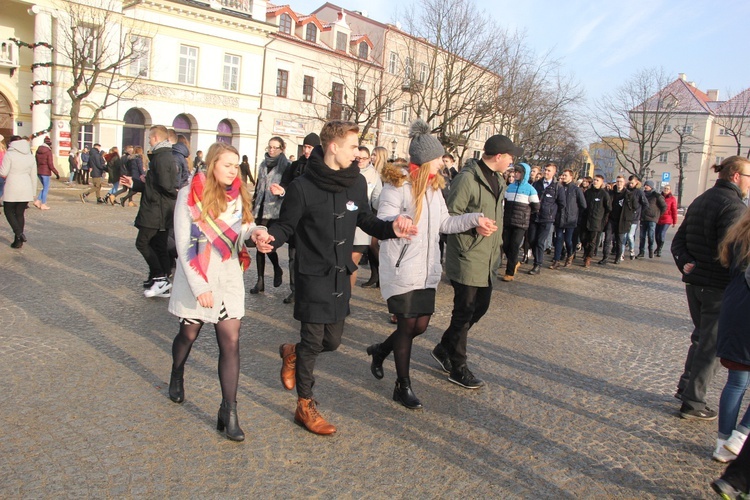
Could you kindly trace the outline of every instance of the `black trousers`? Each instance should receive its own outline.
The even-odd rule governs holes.
[[[750,440],[748,438],[736,459],[729,464],[721,478],[728,482],[736,489],[745,493],[750,492]]]
[[[317,356],[322,352],[336,351],[340,344],[345,322],[343,320],[336,323],[328,324],[306,323],[302,321],[300,331],[300,341],[296,347],[296,384],[298,396],[302,398],[313,398],[312,390],[315,380],[313,373]]]
[[[553,222],[531,222],[528,233],[534,259],[534,265],[542,266],[545,253],[547,240],[552,231],[553,226]]]
[[[145,259],[149,269],[149,277],[165,277],[171,269],[171,264],[172,260],[169,255],[168,246],[168,231],[148,228],[140,228],[136,239],[135,246]]]
[[[502,233],[503,243],[503,251],[506,257],[506,275],[514,276],[520,248],[523,240],[526,229],[524,228],[509,226],[505,226]]]
[[[614,244],[614,249],[615,257],[618,257],[621,245],[621,237],[618,231],[618,222],[611,220],[609,220],[605,228],[605,235],[603,247],[603,257],[605,260],[609,256]]]
[[[710,287],[703,287],[687,284],[686,293],[689,310],[694,327],[690,340],[690,345],[685,363],[684,371],[678,383],[678,389],[682,394],[681,398],[685,405],[694,410],[703,410],[706,405],[706,392],[713,378],[720,366],[719,360],[716,356],[717,348],[719,314],[723,297],[724,290]]]
[[[588,229],[579,228],[579,233],[582,246],[584,250],[584,258],[591,258],[596,248],[599,232],[592,231],[586,230]]]
[[[450,325],[443,335],[440,342],[449,354],[454,370],[467,364],[467,348],[468,332],[472,325],[477,323],[488,310],[492,294],[492,282],[489,278],[487,287],[474,287],[451,281],[454,291],[454,305]]]
[[[24,232],[25,222],[25,211],[28,206],[28,202],[12,202],[7,201],[3,202],[6,219],[13,232],[16,237],[20,236]]]

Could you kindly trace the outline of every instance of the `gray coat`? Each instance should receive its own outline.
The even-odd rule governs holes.
[[[255,200],[253,208],[253,216],[257,219],[261,213],[260,209],[262,204],[262,219],[278,219],[280,214],[281,206],[283,200],[282,196],[273,195],[270,190],[271,184],[280,184],[283,176],[290,164],[283,152],[278,159],[277,165],[269,171],[265,159],[260,165],[257,174],[257,181],[255,191]]]
[[[192,220],[187,202],[190,189],[181,189],[178,195],[174,215],[174,224],[175,240],[178,256],[177,263],[168,311],[176,316],[183,318],[196,319],[210,323],[216,323],[223,303],[230,318],[242,318],[245,313],[245,294],[242,269],[236,256],[222,262],[220,254],[213,249],[207,271],[208,283],[190,265],[187,258]],[[196,297],[208,291],[213,292],[214,308],[203,308],[198,302]],[[238,241],[243,242],[250,237],[251,233],[261,227],[254,224],[244,224]],[[225,215],[242,208],[238,200],[237,204],[229,204]]]
[[[430,288],[436,288],[441,279],[442,271],[440,260],[439,241],[440,233],[449,234],[464,232],[476,227],[482,214],[478,213],[466,213],[462,215],[450,216],[445,201],[441,192],[428,189],[423,201],[420,219],[417,223],[418,234],[410,240],[402,239],[383,240],[380,244],[380,274],[381,292],[384,299],[411,291]],[[381,192],[377,217],[387,221],[393,221],[401,214],[414,218],[416,206],[413,197],[411,182],[405,182],[400,188],[387,183]]]
[[[30,150],[30,145],[28,141],[22,139],[14,141],[10,144],[0,167],[0,177],[6,177],[3,200],[9,202],[29,202],[33,200],[36,194],[37,188],[37,168],[35,159]]]

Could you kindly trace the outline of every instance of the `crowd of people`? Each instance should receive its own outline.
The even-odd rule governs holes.
[[[453,309],[449,324],[431,353],[452,384],[471,390],[485,385],[468,367],[468,331],[489,311],[494,278],[513,283],[523,262],[532,262],[529,276],[541,273],[546,255],[552,255],[549,270],[569,268],[579,254],[585,269],[600,252],[599,265],[662,256],[668,227],[678,225],[677,202],[668,184],[658,193],[652,180],[619,176],[610,184],[600,175],[576,180],[574,172],[549,163],[542,167],[516,161],[524,154],[507,136],[495,135],[486,140],[481,157],[459,168],[423,120],[417,120],[410,128],[409,159],[388,160],[385,148],[369,149],[359,144],[359,127],[352,123],[333,120],[305,138],[301,156],[292,162],[285,154],[286,144],[282,137],[272,137],[254,178],[247,159],[232,146],[218,142],[191,160],[187,139],[160,125],[150,127],[148,156],[138,147],[112,148],[104,155],[99,144],[70,153],[70,183],[93,184],[79,196],[83,203],[93,193],[98,203],[127,205],[140,192],[135,245],[149,267],[144,296],[169,298],[168,311],[179,318],[179,330],[173,342],[169,398],[177,404],[185,401],[184,372],[191,349],[204,323],[213,323],[219,348],[218,370],[222,396],[216,428],[235,442],[245,439],[237,417],[240,324],[245,312],[245,291],[242,273],[250,264],[249,246],[256,246],[257,281],[250,294],[264,293],[266,255],[273,265],[273,286],[280,287],[284,273],[275,250],[288,242],[291,293],[283,302],[294,304],[293,317],[300,322],[300,340],[279,346],[282,387],[298,392],[294,420],[314,434],[330,435],[337,429],[319,413],[313,391],[317,357],[340,346],[358,263],[367,254],[372,276],[361,286],[379,288],[396,328],[388,338],[367,348],[372,376],[384,379],[383,364],[392,352],[397,373],[392,399],[412,410],[424,407],[414,391],[410,371],[412,341],[426,330],[434,312],[436,291],[444,270],[453,290]],[[750,190],[750,160],[731,156],[715,167],[719,180],[690,205],[669,249],[686,285],[689,312],[695,327],[675,396],[681,401],[680,417],[700,421],[720,420],[714,459],[731,465],[711,486],[728,499],[748,492],[750,407],[740,416],[742,400],[750,383],[750,337],[747,330],[750,290],[750,214],[744,201]],[[24,244],[24,212],[30,202],[46,211],[50,176],[57,175],[48,140],[32,155],[27,140],[14,135],[0,151],[0,173],[6,217],[14,233],[13,249]],[[706,405],[706,392],[720,364],[729,370],[717,413]],[[113,186],[102,195],[104,174]]]

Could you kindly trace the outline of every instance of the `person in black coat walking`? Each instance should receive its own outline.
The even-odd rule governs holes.
[[[690,206],[672,242],[671,250],[673,257],[685,283],[689,311],[694,325],[683,373],[679,379],[676,396],[683,401],[680,411],[681,418],[703,420],[714,420],[718,413],[706,406],[706,391],[717,369],[716,349],[719,313],[724,290],[729,282],[729,272],[718,260],[718,246],[729,228],[747,208],[742,200],[750,189],[750,160],[733,155],[714,167],[719,176],[714,186],[696,198]]]
[[[658,192],[654,190],[655,186],[653,180],[647,180],[644,185],[643,192],[648,204],[641,212],[641,222],[639,246],[639,252],[636,258],[641,258],[645,257],[645,248],[646,240],[648,237],[648,246],[649,258],[653,258],[655,245],[656,226],[659,219],[666,210],[667,206],[663,196]]]
[[[593,179],[591,186],[587,189],[584,195],[586,203],[586,208],[583,212],[581,225],[579,231],[584,252],[584,267],[590,267],[593,251],[596,245],[598,235],[603,231],[609,217],[611,210],[611,200],[609,194],[604,187],[604,178],[600,175],[596,175]]]
[[[166,127],[159,125],[150,128],[149,141],[153,151],[148,155],[150,162],[144,181],[124,175],[121,179],[122,184],[142,194],[141,204],[134,224],[139,230],[135,245],[146,261],[149,268],[149,276],[143,283],[145,297],[169,297],[170,284],[167,277],[171,270],[172,262],[168,248],[168,232],[173,226],[173,214],[177,196],[176,182],[177,170]]]
[[[337,430],[318,413],[312,390],[315,381],[313,371],[317,357],[322,352],[336,350],[340,344],[351,293],[350,275],[357,269],[352,260],[353,240],[356,226],[379,239],[407,237],[415,231],[410,219],[400,216],[393,221],[380,221],[372,212],[367,197],[366,181],[354,160],[358,152],[358,126],[352,122],[332,121],[325,124],[320,134],[321,145],[314,148],[307,162],[305,173],[288,186],[278,219],[269,228],[269,233],[275,240],[272,245],[258,244],[259,251],[267,253],[282,245],[294,234],[298,257],[295,262],[295,294],[294,317],[301,322],[300,342],[296,344],[281,344],[279,351],[283,360],[281,373],[282,385],[289,390],[297,386],[298,399],[295,421],[315,434],[325,435],[333,433]]]
[[[558,168],[554,163],[548,163],[544,168],[542,178],[532,184],[537,191],[540,202],[539,211],[532,218],[528,233],[534,260],[532,269],[527,273],[533,275],[540,273],[543,263],[544,253],[546,249],[547,241],[552,231],[558,211],[565,206],[565,192],[559,189],[559,183],[554,179]]]
[[[648,208],[648,201],[640,187],[640,180],[636,175],[631,175],[628,180],[628,184],[624,193],[624,197],[621,208],[619,228],[621,245],[619,254],[621,259],[624,258],[625,247],[629,247],[630,251],[630,260],[635,260],[635,235],[641,216],[642,211]]]
[[[91,176],[93,187],[84,192],[79,195],[82,202],[85,203],[88,196],[93,192],[96,194],[96,199],[97,203],[105,203],[101,196],[101,190],[103,182],[103,176],[106,171],[106,165],[100,151],[101,145],[97,143],[93,145],[89,154],[88,165],[91,171]]]
[[[562,172],[560,179],[560,184],[559,188],[563,193],[565,204],[557,213],[555,223],[555,255],[550,269],[559,269],[561,260],[564,256],[564,267],[570,266],[573,261],[575,249],[573,245],[573,233],[578,223],[578,214],[586,208],[586,203],[582,190],[573,182],[574,176],[572,170],[567,169]],[[565,247],[565,255],[563,255],[563,243]]]

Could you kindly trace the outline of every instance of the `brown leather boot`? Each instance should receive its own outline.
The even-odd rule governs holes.
[[[563,267],[569,267],[573,262],[574,256],[569,256],[565,261]]]
[[[295,422],[304,427],[312,433],[320,435],[329,435],[336,432],[336,428],[330,424],[321,416],[316,407],[316,402],[312,399],[308,399],[299,397],[298,403],[294,418]]]
[[[549,267],[549,269],[551,269],[555,270],[559,269],[560,265],[559,261],[555,260],[554,259]]]
[[[286,343],[279,346],[279,354],[283,361],[280,376],[283,387],[288,390],[292,390],[295,386],[296,364],[296,344]]]
[[[591,257],[586,257],[584,260],[584,266],[582,267],[589,268],[591,264]]]

